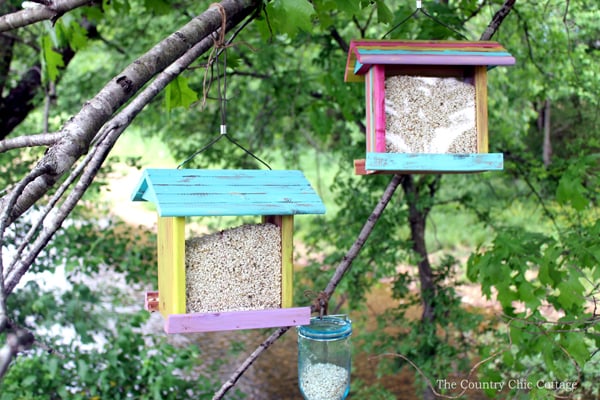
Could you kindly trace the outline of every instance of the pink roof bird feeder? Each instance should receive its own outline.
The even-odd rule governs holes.
[[[353,40],[350,45],[345,72],[345,82],[365,82],[366,94],[366,159],[355,161],[355,173],[361,175],[375,173],[453,173],[498,170],[503,169],[503,154],[488,154],[487,77],[488,68],[501,65],[514,65],[515,59],[501,46],[495,42],[376,40]]]

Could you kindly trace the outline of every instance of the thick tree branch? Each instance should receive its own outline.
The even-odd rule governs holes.
[[[155,46],[145,54],[136,60],[110,82],[73,117],[61,129],[62,139],[47,152],[40,162],[49,172],[37,179],[25,188],[11,212],[9,222],[12,222],[39,200],[63,175],[69,171],[77,160],[88,151],[92,140],[99,130],[113,115],[118,109],[130,99],[151,79],[188,51],[193,46],[217,30],[221,24],[221,16],[218,10],[212,7]],[[224,0],[220,3],[227,14],[227,19],[237,22],[249,15],[256,7],[257,0]],[[0,210],[6,205],[4,197],[0,202]]]
[[[0,246],[0,291],[2,295],[0,300],[4,300],[13,290],[39,254],[47,245],[55,233],[70,214],[92,182],[102,164],[120,135],[140,111],[175,78],[202,54],[209,50],[214,43],[209,34],[188,50],[170,66],[157,76],[155,80],[149,85],[99,132],[91,141],[95,145],[82,162],[75,168],[54,195],[38,220],[34,222],[23,243],[19,246],[11,264],[6,274],[2,271],[1,254],[2,250]],[[0,352],[0,378],[12,360],[22,346],[10,342]],[[21,190],[11,192],[4,200],[9,202],[4,210],[0,228],[0,238],[9,221],[8,213]],[[250,13],[240,12],[228,18],[227,29],[232,27]],[[56,206],[66,191],[78,179],[77,183],[58,209]],[[18,183],[24,188],[35,176],[30,174],[28,179]],[[54,211],[51,220],[47,220],[50,211]],[[43,171],[40,163],[36,169],[42,173]],[[6,329],[7,324],[3,323],[0,332]],[[26,248],[28,253],[23,254]],[[6,311],[1,314],[6,316]],[[37,235],[41,228],[41,233]]]
[[[398,187],[406,176],[394,175],[392,179],[386,188],[379,201],[368,218],[355,241],[335,270],[334,274],[328,283],[323,293],[329,299],[344,276],[350,269],[354,260],[358,255],[392,197]],[[225,394],[231,389],[245,372],[263,352],[288,331],[291,327],[283,327],[278,329],[258,346],[250,355],[233,373],[229,378],[213,396],[213,400],[222,399]],[[316,311],[313,305],[312,311]]]
[[[103,127],[94,140],[96,144],[92,150],[61,186],[45,208],[37,222],[33,224],[22,244],[17,250],[12,262],[7,271],[8,276],[6,286],[6,292],[10,294],[28,268],[61,225],[83,195],[87,186],[81,184],[82,180],[89,186],[101,165],[121,134],[141,111],[174,79],[199,57],[210,49],[214,43],[212,37],[208,36],[194,46],[165,70],[132,101],[108,123]],[[45,224],[43,233],[30,245],[28,254],[21,257],[26,245],[32,241],[47,216],[53,209],[68,188],[82,172],[83,176],[78,184],[79,189],[74,189],[54,216],[53,220]],[[227,22],[227,30],[238,24],[239,18],[230,18]]]

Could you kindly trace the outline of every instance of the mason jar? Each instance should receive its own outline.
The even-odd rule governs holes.
[[[350,339],[352,331],[351,319],[344,315],[330,315],[332,316],[312,317],[309,325],[298,327],[298,370],[299,388],[305,400],[341,400],[346,398],[350,389],[351,359],[351,348]]]

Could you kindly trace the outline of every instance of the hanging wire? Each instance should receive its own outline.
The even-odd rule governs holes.
[[[214,39],[216,50],[214,54],[214,59],[209,58],[208,62],[211,70],[211,78],[213,66],[216,65],[217,81],[217,89],[221,120],[220,131],[220,135],[214,138],[208,143],[200,149],[195,152],[176,167],[179,169],[185,165],[198,155],[210,148],[224,137],[230,142],[235,145],[270,170],[272,169],[268,164],[243,146],[238,142],[228,135],[226,122],[227,118],[226,108],[227,102],[226,94],[227,92],[227,48],[230,44],[225,43],[224,37],[225,33],[225,25],[226,15],[224,10],[219,3],[214,5],[218,7],[222,17],[222,23],[220,35],[218,39]],[[223,85],[221,85],[221,76],[219,58],[221,52],[223,55],[223,63],[224,67],[223,74]]]
[[[405,18],[399,23],[393,27],[381,37],[383,39],[389,34],[401,26],[405,23],[410,19],[417,16],[417,14],[421,13],[438,24],[444,27],[450,31],[454,33],[460,37],[465,40],[469,40],[469,39],[452,27],[427,12],[422,6],[422,2],[418,0],[416,2],[416,10],[411,14]]]

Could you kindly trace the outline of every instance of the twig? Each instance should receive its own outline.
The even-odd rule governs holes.
[[[424,379],[434,395],[439,398],[452,399],[459,399],[465,394],[469,387],[464,387],[457,395],[445,395],[436,391],[431,381],[419,367],[414,362],[404,355],[396,353],[385,353],[374,357],[377,358],[385,357],[387,356],[400,358],[409,363],[418,373]],[[507,351],[512,347],[512,339],[510,335],[510,325],[512,321],[507,322],[507,331],[508,343],[506,347],[495,352],[494,353],[473,365],[468,374],[465,380],[470,380],[471,377],[480,366],[497,357]]]
[[[488,26],[480,38],[481,42],[482,41],[490,40],[497,31],[504,20],[508,15],[511,11],[516,1],[517,0],[506,0],[501,8],[496,12]]]
[[[213,400],[220,399],[232,388],[233,388],[239,379],[243,374],[254,362],[260,355],[265,350],[288,331],[292,327],[281,327],[274,332],[257,347],[235,371],[230,377],[213,396]]]
[[[32,135],[24,136],[20,136],[0,141],[0,153],[19,148],[27,147],[46,146],[50,146],[54,144],[59,140],[61,136],[57,131],[53,133],[47,133]]]
[[[335,272],[323,293],[330,298],[343,277],[351,268],[352,263],[361,250],[381,215],[398,187],[406,176],[394,175],[370,216],[369,216],[356,240],[340,263],[337,267]],[[239,379],[258,357],[280,337],[291,328],[289,327],[284,327],[277,330],[257,347],[248,357],[232,374],[229,378],[213,396],[213,400],[222,399],[225,394],[233,387]],[[314,312],[314,304],[311,308]]]

